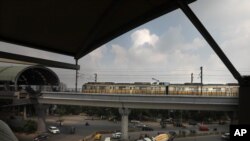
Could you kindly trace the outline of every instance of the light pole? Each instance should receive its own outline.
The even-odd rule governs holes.
[[[153,78],[151,79],[159,83],[161,81],[157,79],[155,79],[157,78]]]

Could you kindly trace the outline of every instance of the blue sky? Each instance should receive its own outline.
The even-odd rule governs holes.
[[[227,83],[236,81],[225,67],[211,48],[183,13],[181,10],[177,10],[158,18],[137,28],[132,30],[102,46],[79,60],[81,66],[79,84],[94,80],[94,73],[98,74],[98,81],[107,82],[153,82],[152,77],[164,82],[179,83],[190,82],[190,74],[194,72],[194,82],[200,82],[199,78],[200,66],[203,66],[204,74],[204,83]],[[250,75],[250,70],[249,54],[250,52],[250,8],[250,1],[246,0],[237,1],[237,0],[199,0],[190,5],[192,9],[217,42],[240,73],[244,75]],[[22,50],[16,50],[15,45],[11,45],[6,43],[0,43],[0,50],[5,51],[22,54],[33,51],[32,56],[38,56],[44,58],[51,59],[73,63],[73,58],[37,50],[26,48]],[[70,87],[74,87],[74,71],[59,69],[53,69],[59,76],[61,81],[65,83]],[[2,62],[1,65],[7,65]]]

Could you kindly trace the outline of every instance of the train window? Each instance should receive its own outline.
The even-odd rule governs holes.
[[[141,85],[140,90],[146,90],[148,88],[146,86],[142,86]]]
[[[104,90],[105,88],[105,86],[99,86],[100,91],[101,90]]]
[[[214,88],[212,89],[216,92],[220,92],[221,90],[221,88]]]
[[[119,88],[120,90],[125,89],[127,88],[124,86],[119,86]]]

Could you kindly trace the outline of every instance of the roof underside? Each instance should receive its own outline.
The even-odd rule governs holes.
[[[3,41],[34,48],[72,56],[78,59],[109,41],[126,32],[155,18],[179,8],[174,0],[76,0],[72,1],[64,0],[44,0],[40,1],[28,0],[23,1],[17,0],[0,0],[0,40]],[[182,0],[188,3],[192,2],[196,0]]]

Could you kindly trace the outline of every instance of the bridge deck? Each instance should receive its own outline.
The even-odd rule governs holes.
[[[228,111],[235,111],[238,107],[238,97],[223,97],[215,96],[217,97],[205,96],[186,96],[166,95],[162,96],[158,95],[130,95],[122,94],[124,95],[118,94],[86,94],[78,93],[52,92],[54,93],[47,92],[43,92],[43,95],[38,99],[39,103],[50,104],[54,104],[77,105],[87,106],[106,107],[113,107],[119,108],[124,107],[128,108],[147,109],[172,109],[195,110],[205,110]]]

